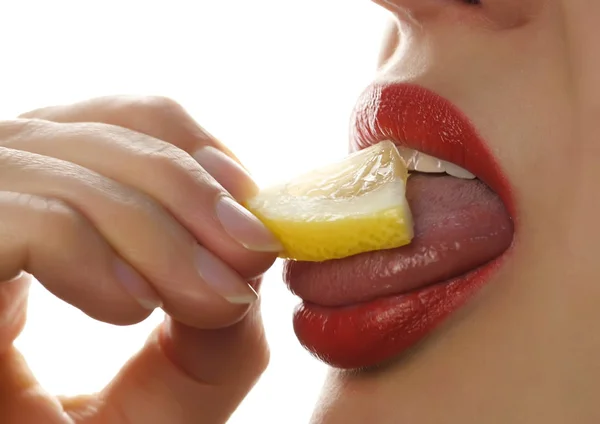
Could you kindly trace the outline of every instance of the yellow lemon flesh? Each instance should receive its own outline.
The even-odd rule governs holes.
[[[352,154],[341,161],[310,172],[283,184],[264,189],[244,205],[263,222],[281,242],[285,249],[280,256],[287,259],[316,262],[346,257],[369,251],[396,248],[410,243],[413,237],[413,225],[410,210],[405,196],[408,173],[406,165],[393,143],[385,141]]]

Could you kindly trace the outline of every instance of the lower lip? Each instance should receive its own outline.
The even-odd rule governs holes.
[[[326,307],[304,302],[296,309],[294,317],[294,329],[298,338],[303,346],[316,357],[335,368],[348,369],[369,368],[390,360],[402,354],[423,340],[452,314],[467,303],[491,278],[508,254],[504,254],[491,262],[460,277],[429,286],[413,292],[378,299],[365,303],[340,307]]]

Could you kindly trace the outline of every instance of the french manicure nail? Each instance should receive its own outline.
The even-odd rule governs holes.
[[[231,303],[236,304],[250,304],[258,299],[258,295],[246,281],[233,270],[204,247],[197,245],[196,250],[196,264],[201,278],[218,293]]]
[[[149,310],[153,310],[162,306],[162,302],[158,295],[146,280],[135,270],[129,265],[118,258],[115,262],[114,271],[118,281],[120,281],[122,285],[138,302],[142,307]]]
[[[233,199],[227,196],[221,196],[218,200],[216,206],[216,214],[224,229],[229,235],[245,247],[250,250],[262,252],[279,252],[283,250],[281,243],[275,237],[262,223],[261,221],[245,208]]]

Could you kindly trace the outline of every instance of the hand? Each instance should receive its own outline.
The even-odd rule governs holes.
[[[260,276],[273,262],[280,245],[267,230],[235,201],[249,197],[257,188],[230,152],[195,123],[178,104],[163,98],[106,97],[68,106],[51,107],[24,114],[17,120],[0,122],[0,282],[0,344],[0,421],[4,424],[152,424],[225,423],[266,367],[269,357],[259,313],[256,292]],[[97,395],[66,399],[52,398],[41,389],[12,344],[25,323],[27,291],[32,275],[52,293],[98,320],[123,325],[139,322],[160,305],[168,315],[139,353],[126,364],[110,385]]]

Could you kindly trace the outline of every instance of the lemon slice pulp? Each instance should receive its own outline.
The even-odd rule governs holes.
[[[280,254],[282,258],[305,261],[322,261],[346,257],[369,251],[389,249],[409,244],[413,237],[413,226],[411,213],[405,196],[408,173],[406,165],[392,142],[385,141],[350,155],[341,161],[315,170],[284,183],[262,190],[244,205],[261,220],[281,242],[285,250]]]

